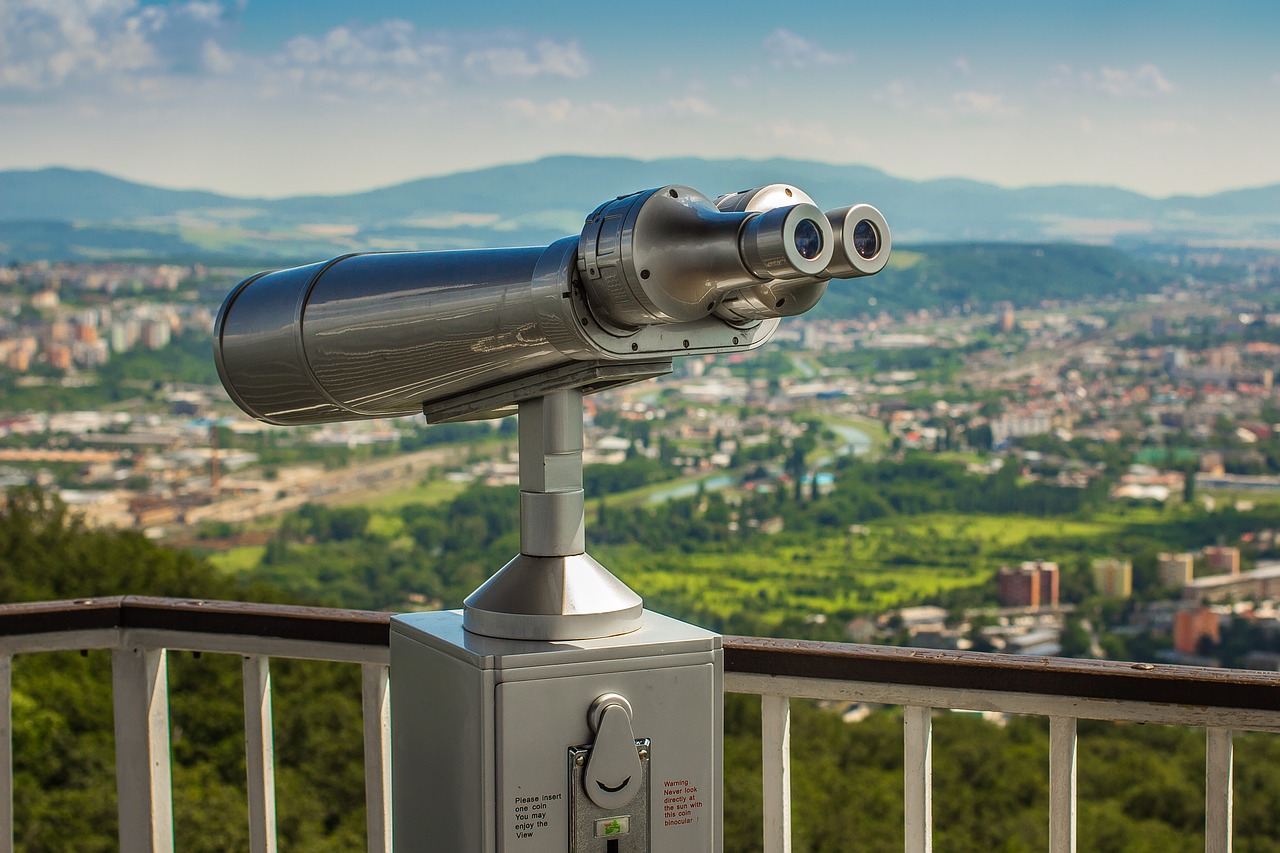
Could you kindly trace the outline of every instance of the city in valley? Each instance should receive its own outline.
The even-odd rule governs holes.
[[[725,627],[932,647],[1172,661],[1280,670],[1280,403],[1274,383],[1280,360],[1280,261],[1266,254],[1191,252],[1155,259],[1167,281],[1150,291],[1067,299],[945,303],[926,309],[865,300],[856,316],[787,319],[772,346],[755,353],[679,360],[673,375],[588,397],[586,413],[588,536],[624,577],[632,564],[667,610]],[[245,270],[118,262],[11,264],[0,272],[0,484],[55,492],[89,524],[121,527],[207,554],[220,570],[288,580],[301,548],[322,556],[331,539],[362,539],[390,553],[421,547],[443,553],[417,521],[484,487],[512,487],[517,478],[512,420],[428,427],[422,417],[283,429],[252,421],[229,402],[213,367],[210,337],[218,302]],[[456,604],[450,583],[425,584],[409,571],[401,582],[354,601],[307,578],[301,589],[327,602],[402,609]],[[627,526],[636,518],[667,524],[671,539],[654,546]],[[356,526],[339,534],[338,515]]]

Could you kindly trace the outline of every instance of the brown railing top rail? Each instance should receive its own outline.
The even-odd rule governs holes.
[[[50,602],[24,603],[0,605],[0,637],[8,636],[101,629],[148,629],[226,635],[243,635],[312,642],[323,642],[353,645],[388,646],[391,613],[287,605],[135,596],[114,596]]]
[[[1036,695],[1274,711],[1280,710],[1280,673],[1204,667],[984,653],[745,637],[724,637],[726,672],[973,690],[1026,693]]]
[[[1165,703],[1196,706],[1280,711],[1280,674],[1243,670],[921,649],[730,636],[724,638],[725,669],[732,673],[1021,693],[1037,695]],[[129,596],[0,605],[0,652],[4,636],[124,628],[263,637],[354,645],[387,646],[391,613],[286,605]]]

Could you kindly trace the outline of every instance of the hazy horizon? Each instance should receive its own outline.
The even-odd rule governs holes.
[[[754,0],[735,5],[732,12],[663,0],[633,6],[492,4],[435,8],[402,0],[360,6],[338,0],[10,0],[0,7],[0,169],[59,167],[96,170],[139,183],[264,198],[358,192],[411,180],[561,155],[764,159],[774,157],[870,167],[907,179],[964,178],[1008,188],[1059,185],[1114,186],[1151,196],[1198,195],[1280,183],[1280,160],[1271,151],[1280,133],[1280,54],[1274,48],[1280,10],[1274,3],[1242,2],[1211,9],[1187,2],[1112,4],[1088,0],[1065,6],[999,2],[973,9],[926,1],[874,8],[836,7],[805,16]]]
[[[231,199],[249,201],[280,201],[311,196],[324,197],[362,194],[391,188],[416,181],[507,167],[518,167],[558,158],[579,158],[619,159],[649,162],[671,159],[695,159],[709,162],[724,161],[763,162],[773,159],[793,160],[837,167],[863,167],[873,169],[878,167],[863,163],[840,164],[786,157],[693,157],[689,155],[673,155],[669,157],[631,157],[627,155],[562,152],[545,154],[535,158],[494,163],[450,172],[414,175],[384,183],[328,193],[303,191],[274,194],[261,193],[254,195],[222,191],[215,187],[195,184],[166,184],[156,181],[131,177],[101,169],[50,163],[44,166],[0,168],[0,172],[35,172],[60,169],[95,173],[141,185],[179,192],[207,192]],[[1177,197],[1202,198],[1230,192],[1263,189],[1280,186],[1280,182],[1225,188],[1210,191],[1156,195],[1112,184],[1091,183],[1036,183],[1020,185],[1010,185],[962,175],[942,175],[935,178],[912,178],[878,169],[890,178],[921,182],[936,181],[972,181],[1010,190],[1030,190],[1059,188],[1114,189],[1135,193],[1159,201]]]

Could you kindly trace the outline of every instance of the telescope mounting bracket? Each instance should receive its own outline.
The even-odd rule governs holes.
[[[463,604],[463,627],[471,633],[514,640],[551,641],[592,639],[626,634],[642,626],[643,599],[585,552],[585,495],[583,487],[583,393],[668,373],[671,361],[627,364],[595,364],[571,371],[519,380],[437,406],[427,416],[459,421],[480,412],[493,412],[515,403],[518,407],[520,506],[520,553],[470,595]]]
[[[631,362],[580,362],[499,383],[465,394],[425,403],[422,410],[430,424],[491,419],[516,414],[518,405],[522,402],[541,397],[558,390],[571,389],[587,394],[668,374],[672,371],[672,358]]]

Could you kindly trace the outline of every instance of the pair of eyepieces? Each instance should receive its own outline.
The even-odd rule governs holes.
[[[825,255],[829,262],[824,264],[818,278],[848,278],[874,274],[883,268],[888,259],[890,244],[889,229],[882,214],[871,205],[859,204],[822,213],[805,192],[789,184],[772,184],[721,196],[715,203],[722,212],[751,212],[762,218],[772,215],[777,218],[779,209],[790,208],[802,213],[800,218],[783,229],[789,245],[785,253],[800,261],[799,267],[809,266],[804,261],[816,261]],[[825,242],[829,235],[835,244],[829,252]]]
[[[821,254],[824,242],[822,230],[813,219],[804,219],[796,227],[793,240],[797,252],[803,257],[809,260],[814,260]],[[880,251],[881,242],[879,230],[870,219],[860,219],[854,226],[852,234],[852,245],[859,256],[866,260],[873,260]]]

